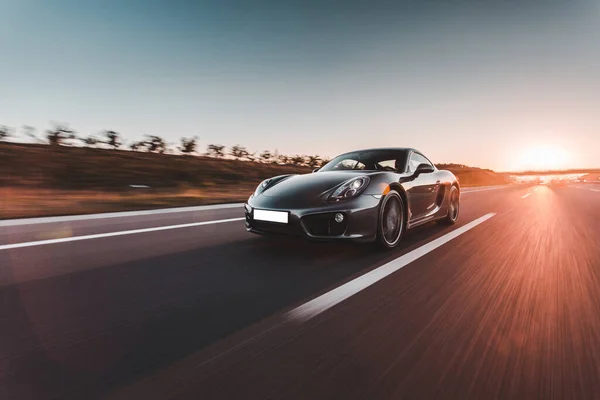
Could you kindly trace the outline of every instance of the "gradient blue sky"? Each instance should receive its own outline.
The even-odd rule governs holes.
[[[16,127],[27,124],[43,130],[53,121],[65,122],[84,135],[112,128],[133,141],[147,134],[158,134],[175,143],[180,136],[199,135],[203,149],[208,143],[243,144],[251,150],[277,149],[282,153],[334,154],[362,147],[409,146],[418,148],[437,162],[455,162],[502,170],[544,167],[600,167],[600,4],[593,0],[487,0],[422,0],[409,2],[253,1],[118,1],[0,0],[0,124]]]

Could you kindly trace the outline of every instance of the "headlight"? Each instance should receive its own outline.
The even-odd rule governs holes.
[[[366,175],[362,177],[354,178],[345,182],[340,186],[331,194],[329,198],[336,200],[345,199],[354,197],[358,195],[368,186],[369,179]]]
[[[271,181],[271,179],[267,179],[265,180],[259,184],[254,193],[253,196],[256,196],[264,191]]]

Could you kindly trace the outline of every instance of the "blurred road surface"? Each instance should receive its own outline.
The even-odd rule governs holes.
[[[600,185],[574,185],[560,186],[518,186],[463,192],[460,222],[450,228],[431,224],[410,232],[398,250],[378,253],[368,246],[269,239],[245,233],[241,207],[199,209],[108,218],[0,221],[0,399],[101,398],[128,399],[192,398],[197,399],[417,398],[466,399],[592,399],[600,397]],[[349,281],[354,293],[309,319],[293,319],[294,311],[311,300],[324,298]],[[417,258],[369,286],[360,286],[369,271],[377,274],[415,254]],[[426,252],[439,237],[442,242],[451,231],[460,235]],[[466,225],[484,216],[490,218],[475,225]]]

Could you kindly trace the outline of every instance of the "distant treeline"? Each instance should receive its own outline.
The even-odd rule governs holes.
[[[33,141],[38,144],[43,144],[51,146],[67,146],[110,149],[163,154],[180,154],[194,156],[199,155],[216,158],[224,158],[256,162],[278,164],[288,164],[308,167],[312,168],[319,167],[327,163],[330,159],[317,155],[288,155],[280,154],[276,151],[266,150],[259,152],[250,152],[247,148],[240,145],[235,145],[229,148],[219,144],[208,144],[204,152],[199,150],[199,136],[181,137],[178,144],[169,143],[159,136],[155,135],[145,135],[143,140],[127,142],[123,135],[113,130],[105,130],[95,135],[82,136],[67,125],[61,124],[54,124],[51,129],[46,130],[42,136],[36,134],[35,128],[26,125],[22,127],[22,134],[17,134],[15,129],[0,125],[0,140],[22,137]]]
[[[189,185],[196,187],[218,182],[229,184],[262,179],[270,176],[287,173],[305,173],[328,162],[327,158],[316,155],[286,155],[273,151],[251,152],[241,145],[228,147],[218,144],[207,144],[205,152],[199,151],[199,136],[181,137],[178,143],[168,143],[160,136],[146,135],[143,140],[128,143],[122,134],[112,130],[105,130],[96,135],[82,136],[67,125],[55,124],[40,137],[32,126],[24,126],[20,134],[5,126],[0,126],[0,141],[14,138],[13,142],[24,141],[19,139],[27,138],[29,142],[34,141],[35,145],[10,146],[0,150],[0,170],[5,171],[0,176],[0,185],[39,185],[50,187],[89,188],[116,188],[128,183],[139,183],[150,184],[154,187],[163,187]],[[451,170],[463,185],[488,185],[510,183],[507,175],[460,164],[436,164],[438,168]],[[252,165],[244,164],[252,161]]]

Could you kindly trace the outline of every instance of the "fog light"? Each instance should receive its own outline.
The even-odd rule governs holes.
[[[337,223],[341,223],[344,219],[344,215],[340,213],[336,213],[334,217],[334,219]]]

